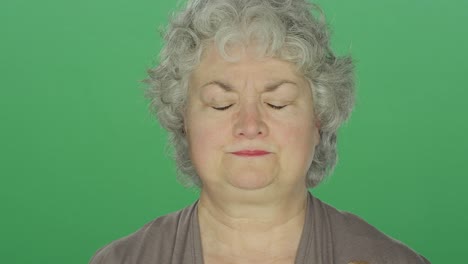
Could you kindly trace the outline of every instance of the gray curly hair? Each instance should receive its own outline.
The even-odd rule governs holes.
[[[188,2],[185,8],[173,16],[164,35],[165,45],[161,52],[159,66],[148,70],[149,77],[142,81],[149,85],[145,94],[150,101],[151,112],[155,113],[160,123],[169,133],[169,145],[174,148],[174,156],[178,169],[178,180],[187,187],[194,186],[201,187],[202,183],[191,161],[184,126],[184,118],[190,74],[199,64],[204,52],[210,44],[214,44],[226,60],[233,60],[226,50],[231,45],[245,47],[250,43],[255,42],[259,57],[273,57],[294,63],[308,81],[312,90],[315,113],[320,122],[320,141],[316,147],[314,157],[306,178],[306,187],[315,187],[333,170],[337,160],[336,142],[338,129],[343,122],[348,119],[354,105],[354,83],[353,64],[350,56],[336,57],[330,47],[328,29],[322,12],[319,7],[304,0],[193,0]]]

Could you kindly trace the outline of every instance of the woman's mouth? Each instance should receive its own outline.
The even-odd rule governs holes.
[[[238,156],[251,157],[262,156],[270,154],[270,152],[262,150],[242,150],[240,151],[233,152],[231,153]]]

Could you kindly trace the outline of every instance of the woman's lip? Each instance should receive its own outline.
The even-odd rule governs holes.
[[[232,152],[232,154],[240,156],[261,156],[266,155],[271,153],[266,151],[260,150],[242,150],[240,151]]]

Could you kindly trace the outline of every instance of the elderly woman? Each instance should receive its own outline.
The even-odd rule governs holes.
[[[308,192],[308,188],[317,186],[336,163],[337,129],[348,117],[353,107],[353,68],[351,58],[336,58],[329,46],[329,38],[325,22],[312,14],[319,9],[303,0],[192,0],[171,22],[165,37],[166,43],[159,66],[150,71],[148,95],[160,122],[169,132],[182,183],[201,188],[199,200],[187,208],[151,221],[139,230],[100,249],[91,260],[91,264],[144,263],[178,264],[267,263],[287,264],[323,263],[429,263],[426,259],[399,242],[383,234],[355,215],[339,211],[315,198]]]

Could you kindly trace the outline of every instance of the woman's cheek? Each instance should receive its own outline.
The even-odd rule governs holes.
[[[205,148],[214,147],[214,145],[219,145],[223,143],[221,141],[226,141],[226,135],[222,132],[227,129],[219,119],[217,123],[216,120],[208,120],[205,118],[197,120],[193,120],[198,123],[193,127],[191,138],[192,138],[191,143],[199,148]]]

